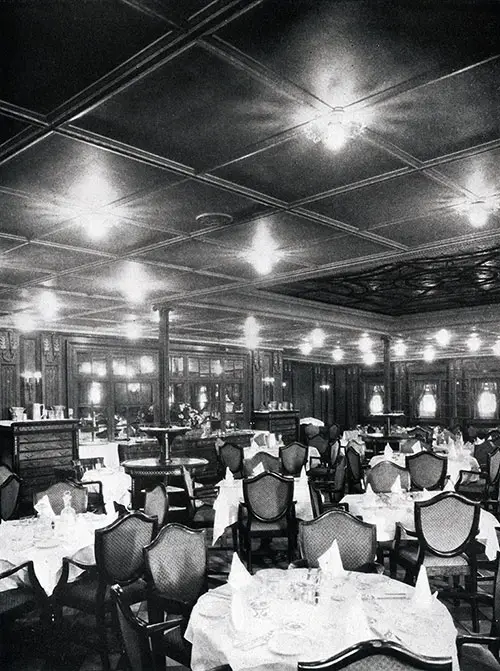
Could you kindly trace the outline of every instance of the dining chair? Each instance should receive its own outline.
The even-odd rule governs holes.
[[[473,451],[473,455],[479,464],[481,471],[486,472],[487,468],[487,458],[488,454],[494,451],[498,447],[491,441],[486,439],[482,442],[474,445]]]
[[[411,489],[416,490],[442,490],[444,486],[447,473],[448,458],[426,451],[406,456],[406,467],[409,472]]]
[[[178,643],[176,635],[182,621],[181,617],[153,623],[147,622],[134,613],[127,602],[122,588],[118,585],[113,585],[111,589],[111,596],[115,605],[122,644],[128,668],[132,671],[164,671],[165,665],[165,656],[175,658]],[[123,668],[120,663],[118,668]]]
[[[238,525],[240,541],[240,549],[245,549],[246,553],[248,571],[252,571],[252,538],[263,538],[286,537],[288,541],[288,562],[291,562],[295,545],[296,531],[295,509],[293,500],[294,478],[273,472],[265,472],[243,480],[243,492],[244,502],[240,503],[238,515]]]
[[[242,478],[242,474],[244,455],[244,447],[229,442],[225,442],[219,449],[219,458],[221,463],[223,474],[228,467],[236,479]]]
[[[339,424],[334,422],[329,426],[328,431],[328,438],[330,443],[331,443],[340,439],[341,433],[341,429]]]
[[[150,517],[156,516],[159,529],[166,523],[168,518],[169,506],[169,501],[166,487],[163,483],[159,483],[152,489],[146,491],[145,496],[144,514]]]
[[[398,477],[400,477],[401,487],[404,490],[410,490],[410,476],[408,471],[402,467],[390,461],[382,461],[374,465],[367,473],[366,478],[366,483],[371,485],[373,491],[376,493],[390,492]]]
[[[329,460],[329,446],[330,444],[328,438],[321,433],[319,433],[306,441],[309,448],[314,448],[318,451],[321,465],[328,466]]]
[[[40,610],[42,626],[45,626],[48,621],[48,599],[35,574],[33,561],[29,560],[18,565],[14,565],[4,560],[0,560],[0,668],[6,663],[9,655],[9,641],[14,634],[10,632],[12,626],[15,621],[24,617],[29,613],[36,610]]]
[[[21,478],[5,466],[1,466],[1,476],[2,478],[0,486],[0,520],[8,520],[12,518],[16,511],[18,503],[21,484],[22,482]]]
[[[308,480],[321,495],[323,509],[326,506],[333,507],[338,507],[341,500],[345,496],[346,473],[346,457],[339,452],[333,467],[325,472],[321,469],[325,467],[316,467],[319,469],[310,469],[308,473]]]
[[[346,649],[327,660],[306,662],[298,662],[296,671],[337,671],[341,669],[347,671],[403,671],[417,669],[428,671],[452,671],[452,657],[429,657],[420,655],[392,641],[375,639],[361,642]]]
[[[254,471],[262,465],[263,471],[269,472],[280,473],[280,458],[263,451],[259,451],[248,459],[245,459],[243,463],[243,476],[246,478],[251,477],[254,473]]]
[[[154,540],[143,549],[148,587],[148,608],[150,621],[157,622],[173,616],[180,616],[178,635],[170,643],[171,651],[167,654],[177,662],[190,667],[191,646],[183,637],[192,609],[200,595],[207,589],[207,551],[204,530],[194,530],[174,522],[165,526]]]
[[[458,479],[455,486],[456,491],[471,499],[481,501],[482,505],[494,513],[498,513],[499,490],[500,480],[500,447],[496,447],[493,451],[489,451],[486,456],[486,468],[480,473],[469,470],[460,470]]]
[[[280,446],[279,450],[280,468],[281,472],[286,475],[299,476],[303,467],[306,466],[308,454],[308,447],[296,441],[294,441],[285,446]]]
[[[137,603],[146,600],[146,583],[143,578],[144,569],[143,547],[149,544],[156,534],[157,520],[136,511],[120,517],[111,524],[103,528],[95,530],[95,564],[80,560],[80,553],[63,559],[61,576],[53,592],[52,598],[56,623],[62,619],[62,607],[67,606],[94,615],[99,639],[99,652],[103,669],[109,671],[108,647],[106,629],[106,616],[112,609],[110,594],[110,586],[116,584],[122,587],[129,603]],[[69,582],[70,570],[72,566],[84,571],[83,575],[73,582]]]
[[[416,580],[420,567],[424,565],[429,576],[442,576],[456,580],[462,578],[467,582],[466,589],[439,589],[441,594],[458,599],[467,599],[471,604],[473,628],[476,632],[478,627],[477,594],[477,544],[475,539],[478,532],[480,512],[479,502],[475,502],[454,492],[444,492],[428,500],[414,502],[415,532],[405,528],[400,522],[396,526],[396,534],[393,547],[390,553],[390,563],[391,577],[395,577],[397,564],[406,570],[405,581],[411,583]]]
[[[87,512],[88,508],[88,493],[86,488],[82,484],[69,480],[54,483],[45,490],[34,493],[34,504],[38,503],[42,497],[47,496],[51,505],[53,511],[55,515],[60,515],[64,507],[64,502],[63,497],[65,493],[69,491],[71,495],[71,505],[77,514]]]
[[[500,561],[500,553],[497,554],[494,564],[493,594],[481,594],[481,601],[492,607],[492,618],[490,630],[488,635],[480,634],[465,635],[461,634],[457,636],[457,646],[461,671],[476,671],[480,669],[484,671],[500,671],[500,577],[499,573]]]
[[[375,560],[377,549],[376,526],[363,521],[346,511],[339,509],[333,509],[324,513],[318,518],[307,521],[299,521],[298,538],[298,546],[301,563],[297,564],[309,568],[317,568],[319,564],[318,560],[330,547],[335,539],[337,541],[343,565],[346,570],[369,572],[383,572],[383,566],[377,564]]]
[[[363,493],[365,489],[364,475],[362,465],[360,453],[353,447],[349,445],[346,450],[346,474],[347,490],[349,494],[358,493]]]

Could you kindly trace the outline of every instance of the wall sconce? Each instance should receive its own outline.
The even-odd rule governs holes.
[[[274,383],[275,382],[275,378],[273,377],[263,377],[263,383],[266,384],[270,385]]]
[[[320,387],[321,390],[326,391],[330,389],[330,384],[321,384]]]
[[[41,371],[29,371],[25,370],[21,375],[23,379],[25,384],[26,396],[26,402],[34,402],[36,399],[36,386],[40,383],[42,376]]]

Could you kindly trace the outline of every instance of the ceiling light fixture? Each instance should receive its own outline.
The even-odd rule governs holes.
[[[196,223],[202,228],[214,227],[218,227],[232,223],[233,219],[232,215],[226,213],[216,212],[205,212],[207,213],[202,213],[196,216]]]
[[[92,239],[97,240],[104,238],[110,229],[111,225],[109,218],[101,213],[88,213],[90,214],[83,215],[80,220],[83,228],[88,237]]]
[[[366,353],[371,351],[373,345],[373,341],[367,333],[363,333],[358,342],[358,346],[359,350],[363,353]]]
[[[135,321],[128,324],[127,323],[126,332],[126,337],[131,340],[136,340],[140,338],[141,336],[141,328],[139,324],[138,325]]]
[[[399,357],[403,357],[405,355],[407,350],[407,346],[404,342],[402,338],[399,338],[395,343],[393,349],[395,355]]]
[[[459,204],[456,209],[461,213],[467,216],[471,225],[475,228],[481,228],[487,224],[490,214],[498,207],[498,203],[493,200],[479,200],[473,201],[469,200],[464,203]]]
[[[336,345],[332,352],[332,357],[335,361],[339,362],[343,359],[344,355],[344,351],[341,349],[339,345]]]
[[[363,353],[363,358],[362,356],[363,361],[366,365],[370,365],[370,366],[374,364],[376,360],[375,354],[371,351],[367,351]]]
[[[320,117],[307,124],[304,131],[306,136],[315,143],[323,142],[330,150],[336,151],[340,149],[346,144],[348,140],[357,136],[363,132],[365,125],[359,112],[356,113],[338,106],[330,113]]]
[[[123,270],[119,282],[119,288],[128,302],[137,304],[144,303],[146,295],[146,287],[148,284],[148,280],[141,265],[135,262],[128,261]]]
[[[435,338],[437,342],[440,346],[446,347],[450,342],[451,338],[451,334],[450,333],[447,329],[443,328],[442,328],[435,334]]]
[[[434,361],[436,354],[435,348],[431,345],[426,345],[423,352],[423,358],[426,362],[430,362]]]
[[[30,332],[36,329],[36,323],[34,318],[32,314],[26,313],[19,313],[14,317],[16,328],[22,332]]]
[[[324,330],[320,328],[316,328],[311,331],[310,337],[310,341],[313,347],[318,348],[323,346],[326,336]]]
[[[473,332],[469,337],[467,341],[467,345],[470,351],[472,352],[476,352],[480,349],[481,345],[481,340],[477,334],[477,333]]]
[[[300,346],[300,351],[303,355],[307,356],[311,353],[313,349],[312,344],[308,341],[304,341]]]
[[[250,350],[254,350],[257,349],[260,343],[259,330],[260,328],[258,323],[254,316],[251,315],[246,318],[244,325],[244,335],[245,347]]]
[[[277,245],[268,230],[266,225],[261,223],[256,232],[253,241],[251,250],[242,253],[242,256],[253,266],[257,273],[264,275],[269,274],[272,270],[276,262],[283,258],[284,253],[278,249]]]
[[[37,307],[38,311],[44,320],[52,320],[56,318],[58,314],[59,308],[59,303],[56,295],[51,291],[45,290],[40,294]]]
[[[495,355],[500,357],[500,338],[497,338],[497,339],[493,346],[492,345],[492,349]]]

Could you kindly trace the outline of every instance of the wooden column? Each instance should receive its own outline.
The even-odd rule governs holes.
[[[170,308],[163,307],[159,307],[160,320],[159,325],[159,395],[160,425],[167,425],[170,423],[169,406],[169,381],[170,377],[169,362],[169,318]]]
[[[390,413],[392,410],[392,400],[391,367],[390,346],[391,338],[387,335],[383,335],[381,338],[383,342],[384,348],[383,360],[384,364],[384,413]]]

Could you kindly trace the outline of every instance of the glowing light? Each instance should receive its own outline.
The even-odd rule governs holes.
[[[91,213],[81,217],[80,222],[88,237],[92,239],[97,240],[104,238],[111,228],[111,224],[109,218],[99,213]]]
[[[486,225],[490,215],[497,206],[497,203],[493,200],[486,201],[482,200],[476,201],[468,201],[457,206],[457,210],[467,216],[471,225],[477,229]]]
[[[324,343],[326,336],[324,331],[320,328],[316,328],[311,331],[310,337],[310,341],[313,347],[322,347]]]
[[[407,346],[402,339],[400,339],[395,342],[393,349],[395,355],[399,357],[403,357],[406,353],[407,349]]]
[[[272,271],[274,264],[284,256],[283,252],[279,250],[276,243],[270,234],[265,224],[261,223],[258,228],[254,237],[252,245],[252,249],[248,252],[243,252],[242,255],[254,268],[259,274],[264,275],[268,274]]]
[[[374,364],[376,360],[375,354],[371,351],[367,351],[363,353],[363,357],[362,358],[364,363],[369,366]]]
[[[100,404],[101,400],[101,387],[100,383],[92,382],[90,386],[89,393],[89,403],[96,405]]]
[[[126,337],[131,340],[136,340],[140,338],[141,336],[141,329],[140,325],[134,322],[131,323],[126,326]]]
[[[346,144],[348,140],[354,138],[363,132],[368,118],[368,114],[367,110],[362,110],[355,112],[338,107],[329,114],[316,119],[305,126],[305,135],[315,143],[322,142],[331,150],[336,151],[340,149]]]
[[[147,292],[145,288],[149,285],[149,281],[141,265],[135,262],[129,261],[126,264],[119,280],[119,290],[121,291],[128,302],[136,304],[143,303],[146,297]]]
[[[447,329],[443,328],[444,329],[441,329],[435,334],[435,338],[437,342],[440,346],[446,347],[450,342],[451,338],[451,334],[450,333]]]
[[[15,322],[17,329],[23,332],[29,332],[35,330],[36,326],[36,323],[34,318],[31,314],[27,313],[18,313],[15,317]]]
[[[321,384],[320,387],[321,390],[326,391],[330,389],[330,384]]]
[[[492,349],[495,355],[500,357],[500,338],[496,340],[496,341],[492,347]]]
[[[308,341],[304,341],[300,346],[300,351],[303,355],[307,356],[312,353],[313,348],[310,342]]]
[[[367,333],[363,333],[358,342],[358,347],[361,352],[366,353],[371,351],[373,345],[373,341]]]
[[[476,352],[480,349],[481,345],[481,340],[478,336],[477,333],[472,333],[468,339],[467,342],[468,347],[471,352]]]
[[[436,354],[435,349],[432,345],[426,345],[423,352],[423,357],[426,362],[432,362],[435,358]]]
[[[332,353],[332,357],[335,361],[339,362],[343,359],[344,355],[344,351],[337,345],[333,350]]]
[[[55,294],[51,291],[45,290],[40,294],[37,308],[41,316],[46,320],[51,320],[56,318],[58,314],[59,309],[59,305],[58,300]]]
[[[244,325],[244,339],[246,348],[250,350],[254,350],[258,348],[260,342],[259,331],[260,327],[255,317],[251,315],[246,318]]]

